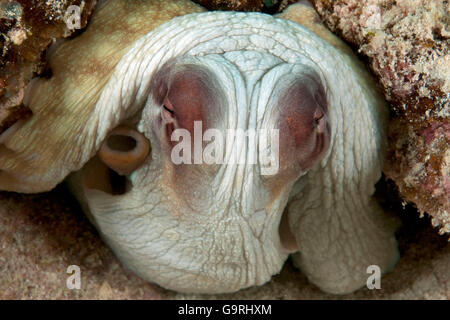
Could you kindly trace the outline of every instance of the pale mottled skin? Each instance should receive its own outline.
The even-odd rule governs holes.
[[[51,189],[59,183],[72,171],[80,169],[83,165],[96,151],[107,133],[107,127],[103,133],[96,130],[99,119],[93,118],[92,111],[104,86],[109,79],[117,63],[132,44],[150,30],[178,15],[205,10],[188,1],[109,1],[103,5],[90,21],[90,26],[82,35],[64,43],[54,51],[48,62],[54,75],[49,79],[37,79],[36,87],[23,101],[31,108],[34,115],[21,129],[0,146],[0,189],[24,192],[40,192]],[[55,145],[61,152],[54,152]]]
[[[392,268],[398,257],[392,223],[371,198],[375,182],[380,178],[384,149],[386,111],[384,101],[361,66],[307,29],[295,23],[261,14],[218,12],[184,15],[202,10],[186,1],[177,1],[168,15],[161,14],[161,1],[148,2],[146,10],[136,10],[133,30],[110,21],[122,8],[122,1],[113,1],[116,7],[105,5],[84,34],[54,50],[51,62],[55,76],[49,80],[39,80],[29,92],[28,103],[34,113],[32,120],[3,139],[0,151],[0,189],[24,192],[38,192],[50,189],[70,172],[84,168],[72,176],[71,185],[91,220],[123,264],[145,279],[177,291],[210,293],[231,292],[250,286],[263,284],[279,271],[290,253],[309,279],[323,290],[334,293],[352,292],[366,283],[366,267],[376,263],[385,273]],[[173,103],[184,89],[171,90],[188,69],[192,71],[189,80],[199,77],[198,93],[203,94],[207,112],[199,113],[205,122],[219,128],[279,128],[282,136],[280,170],[275,176],[261,177],[259,165],[187,165],[175,166],[170,160],[163,128],[158,126],[164,99],[158,86],[166,81],[168,96]],[[140,167],[128,176],[130,183],[126,193],[113,196],[106,187],[109,182],[105,165],[95,155],[108,133],[121,124],[137,131],[150,141],[151,153]],[[280,241],[279,223],[286,209],[287,227],[281,232],[293,235]],[[314,128],[309,129],[309,117],[323,111]],[[240,151],[257,154],[257,144]],[[139,25],[151,18],[157,19],[154,25]],[[180,99],[175,105],[177,114],[185,101]],[[185,16],[170,20],[175,14]],[[170,21],[154,30],[165,20]]]

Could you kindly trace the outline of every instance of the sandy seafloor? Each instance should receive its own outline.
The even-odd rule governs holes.
[[[0,193],[0,299],[211,299],[401,299],[450,299],[450,245],[445,237],[438,235],[437,230],[431,227],[427,218],[420,219],[414,214],[401,210],[397,213],[403,220],[403,226],[397,233],[402,257],[393,272],[382,277],[380,290],[371,290],[363,288],[352,294],[340,296],[325,294],[308,282],[305,276],[288,260],[280,273],[265,285],[242,290],[233,294],[215,295],[204,295],[182,294],[162,289],[156,285],[147,283],[122,267],[111,251],[104,245],[95,229],[89,222],[70,193],[64,187],[60,186],[52,192],[38,195],[26,195],[10,193]],[[81,270],[81,289],[69,290],[65,284],[68,276],[66,272],[68,265],[78,265]]]

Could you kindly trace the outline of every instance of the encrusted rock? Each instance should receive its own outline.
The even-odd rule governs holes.
[[[287,5],[293,3],[297,2],[297,0],[195,0],[193,1],[203,6],[209,10],[221,10],[244,11],[261,11],[270,13],[274,13],[282,11]]]
[[[46,49],[56,39],[69,36],[76,30],[84,27],[96,4],[96,0],[49,0],[45,1],[35,0],[17,0],[17,1],[0,2],[0,31],[3,35],[0,39],[1,52],[0,63],[0,134],[17,120],[29,116],[30,112],[22,104],[24,93],[24,88],[34,75],[45,73],[46,67],[44,54]],[[79,26],[71,20],[75,11],[71,10],[70,6],[77,6],[80,10]]]
[[[449,103],[450,81],[449,29],[450,15],[450,4],[443,0],[369,0],[365,1],[353,0],[313,0],[315,7],[328,27],[355,47],[363,57],[367,59],[371,69],[377,77],[391,108],[391,120],[389,126],[389,149],[387,163],[384,171],[387,176],[395,181],[403,198],[414,203],[420,212],[426,212],[432,216],[433,225],[440,226],[441,233],[450,232],[450,159],[450,108]]]

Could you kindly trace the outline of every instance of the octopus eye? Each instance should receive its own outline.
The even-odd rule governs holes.
[[[175,120],[175,128],[183,128],[193,133],[194,121],[200,121],[205,123],[207,120],[208,109],[212,108],[215,104],[212,91],[208,84],[208,75],[198,70],[195,69],[191,70],[186,70],[182,73],[176,74],[173,78],[169,88],[167,96],[164,100],[162,114],[163,112],[163,118]]]
[[[165,112],[169,114],[169,115],[173,117],[174,115],[174,108],[168,99],[166,97],[166,101],[164,103],[163,108]]]
[[[314,114],[314,123],[317,133],[323,133],[327,130],[326,125],[327,127],[327,120],[326,120],[324,111],[320,108],[317,108]]]
[[[121,175],[127,175],[129,174],[143,164],[150,151],[150,144],[147,138],[139,132],[133,129],[126,127],[118,127],[110,133],[103,143],[98,153],[100,160],[106,164],[111,169]]]
[[[162,130],[158,130],[158,139],[171,148],[175,144],[172,140],[172,135],[176,130],[180,129],[188,131],[193,137],[194,133],[194,124],[199,121],[204,131],[211,126],[214,122],[221,118],[218,115],[226,109],[223,106],[223,95],[214,73],[209,69],[199,65],[187,64],[171,62],[164,66],[157,72],[152,80],[152,97],[155,107],[158,108],[156,113],[158,116],[155,126]]]
[[[174,122],[178,113],[178,111],[176,116],[175,112],[175,108],[170,101],[168,97],[166,97],[163,102],[163,104],[161,110],[161,116],[164,122],[164,123],[168,124]]]
[[[299,79],[288,88],[280,102],[280,121],[279,125],[283,139],[282,148],[284,155],[295,154],[296,162],[303,170],[307,170],[320,160],[328,148],[330,139],[330,131],[327,114],[328,109],[325,92],[319,80],[314,75],[307,75]]]

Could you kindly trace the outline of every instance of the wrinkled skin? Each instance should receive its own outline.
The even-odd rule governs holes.
[[[68,152],[54,139],[47,143],[52,152],[52,163],[43,168],[48,151],[46,146],[36,147],[37,141],[22,141],[31,125],[39,126],[39,117],[53,111],[41,112],[44,87],[60,86],[41,79],[29,90],[28,103],[35,114],[33,122],[9,132],[2,138],[0,189],[24,192],[37,192],[47,190],[73,172],[69,179],[72,189],[103,238],[123,263],[141,277],[173,290],[205,293],[230,292],[267,282],[273,274],[278,273],[289,254],[311,281],[326,291],[336,293],[352,292],[366,283],[368,265],[378,265],[384,274],[392,268],[398,257],[393,225],[371,198],[375,183],[380,177],[384,148],[385,105],[363,68],[310,31],[292,22],[254,13],[209,12],[182,16],[159,26],[120,52],[121,60],[108,71],[108,76],[81,105],[88,110],[78,115],[80,124],[66,128],[62,139],[73,144]],[[171,155],[176,143],[169,138],[176,129],[183,129],[194,135],[194,121],[201,121],[203,130],[214,128],[223,133],[227,129],[279,129],[279,166],[275,174],[262,175],[262,163],[224,164],[175,164]],[[258,159],[263,148],[261,139],[238,140],[226,138],[223,151],[247,159]],[[109,138],[120,135],[129,137],[113,144]],[[29,168],[42,168],[40,176]],[[68,97],[67,87],[57,90]],[[189,5],[187,1],[179,1],[180,6]],[[41,122],[41,135],[47,134]]]

